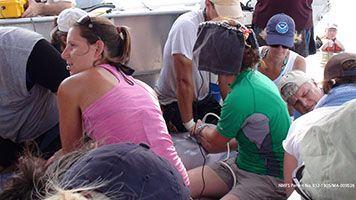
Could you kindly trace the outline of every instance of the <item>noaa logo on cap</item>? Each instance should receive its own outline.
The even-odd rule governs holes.
[[[279,22],[276,26],[275,28],[278,33],[283,34],[287,33],[289,29],[289,27],[287,23],[285,22]]]

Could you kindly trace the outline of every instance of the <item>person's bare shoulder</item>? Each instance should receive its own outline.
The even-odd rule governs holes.
[[[305,58],[299,55],[298,55],[294,63],[293,70],[300,70],[304,72],[306,72],[306,62]]]

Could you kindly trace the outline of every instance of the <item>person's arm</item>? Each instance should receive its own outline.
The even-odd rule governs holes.
[[[74,82],[76,81],[71,77],[63,81],[60,86],[57,93],[60,125],[60,135],[62,147],[62,152],[65,153],[71,152],[83,143],[83,134],[82,125],[81,110],[79,104],[80,86],[78,82]]]
[[[28,7],[22,15],[22,17],[32,17],[42,15],[58,15],[62,10],[73,7],[75,5],[70,1],[61,1],[50,3],[38,3],[34,0],[28,0]]]
[[[341,42],[339,40],[335,39],[334,43],[339,47],[340,47],[342,51],[345,51],[345,49]]]
[[[303,57],[299,55],[298,55],[294,63],[293,70],[302,70],[300,71],[306,72],[306,62],[304,58],[305,57]]]
[[[178,105],[181,116],[182,122],[184,123],[188,122],[193,119],[193,112],[192,108],[194,96],[194,84],[192,74],[192,61],[183,55],[181,54],[174,54],[173,56],[173,60],[176,73],[177,97]]]
[[[284,181],[286,185],[286,189],[285,187],[287,197],[289,197],[292,193],[294,190],[292,179],[292,175],[293,171],[297,168],[297,161],[295,157],[290,154],[286,152],[284,154]]]
[[[206,151],[210,153],[216,153],[223,152],[227,151],[227,143],[229,143],[231,151],[237,149],[237,143],[235,139],[236,138],[231,139],[225,137],[220,134],[216,128],[212,128],[207,126],[205,126],[200,130],[197,131],[199,132],[193,135],[198,138],[198,140]]]
[[[326,51],[326,50],[328,47],[332,47],[333,43],[333,41],[329,39],[327,39],[324,43],[321,48],[322,51]]]
[[[67,64],[61,57],[60,53],[45,39],[40,39],[35,45],[32,50],[27,62],[27,67],[26,72],[28,76],[26,82],[28,91],[30,91],[32,87],[36,84],[41,85],[41,86],[50,90],[54,93],[56,93],[60,84],[63,80],[69,76],[69,72],[66,68]]]
[[[234,81],[236,76],[234,75],[219,75],[218,78],[218,82],[219,86],[222,99],[224,100],[229,92],[231,91],[231,88],[228,86]]]

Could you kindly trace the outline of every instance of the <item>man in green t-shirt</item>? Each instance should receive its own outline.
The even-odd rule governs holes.
[[[222,108],[221,118],[218,123],[216,130],[220,135],[228,139],[235,138],[238,143],[238,158],[236,162],[239,168],[253,173],[283,178],[283,152],[282,142],[286,137],[290,123],[290,119],[287,113],[286,106],[280,96],[276,87],[267,77],[256,71],[250,68],[245,70],[240,73],[231,86],[232,90],[227,97]]]
[[[238,68],[235,81],[231,85],[231,92],[227,95],[222,108],[221,117],[216,128],[198,122],[193,134],[207,151],[212,153],[226,151],[228,145],[234,149],[238,148],[238,157],[229,160],[194,169],[188,172],[191,183],[190,187],[192,198],[202,197],[209,197],[235,199],[286,199],[283,184],[283,152],[282,142],[286,137],[290,123],[290,119],[286,105],[281,97],[275,84],[268,78],[253,68],[259,63],[258,47],[253,32],[246,36],[249,31],[238,25],[227,27],[221,26],[218,22],[214,27],[211,23],[207,26],[201,25],[201,31],[205,35],[199,35],[196,45],[199,45],[199,37],[211,37],[209,39],[221,34],[221,30],[240,32],[244,34],[230,34],[223,40],[213,45],[203,43],[194,49],[199,49],[200,53],[197,57],[213,52],[217,54],[240,54],[241,62],[235,66],[228,62],[221,65],[210,66],[202,60],[199,64],[205,66],[206,69],[218,68],[224,68],[224,74],[234,71]],[[238,52],[226,52],[226,48],[233,51],[238,48],[228,48],[245,44],[243,50]],[[234,37],[247,38],[244,43],[232,42]],[[219,50],[211,52],[212,48]],[[215,56],[220,59],[220,55]]]

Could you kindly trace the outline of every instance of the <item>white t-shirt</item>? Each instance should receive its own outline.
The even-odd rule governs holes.
[[[159,79],[155,87],[156,92],[158,93],[160,104],[165,105],[169,104],[173,102],[177,101],[176,92],[176,76],[175,69],[172,56],[175,54],[180,54],[184,55],[188,59],[192,60],[193,54],[193,49],[195,42],[197,38],[197,34],[198,28],[200,23],[204,21],[204,17],[202,11],[194,11],[186,13],[180,16],[174,23],[170,31],[164,48],[163,57],[163,64],[160,75]],[[203,71],[199,71],[197,67],[193,67],[193,72],[192,70],[194,85],[195,83],[195,94],[194,99],[201,100],[207,96],[209,92],[209,85],[208,72]]]
[[[295,157],[299,166],[303,163],[302,159],[300,155],[300,143],[301,141],[304,137],[306,133],[311,127],[313,125],[318,121],[322,119],[322,118],[330,113],[334,112],[340,106],[334,106],[330,107],[324,107],[318,108],[310,112],[303,115],[295,120],[291,125],[289,129],[288,134],[286,138],[283,142],[283,147],[285,151]]]

